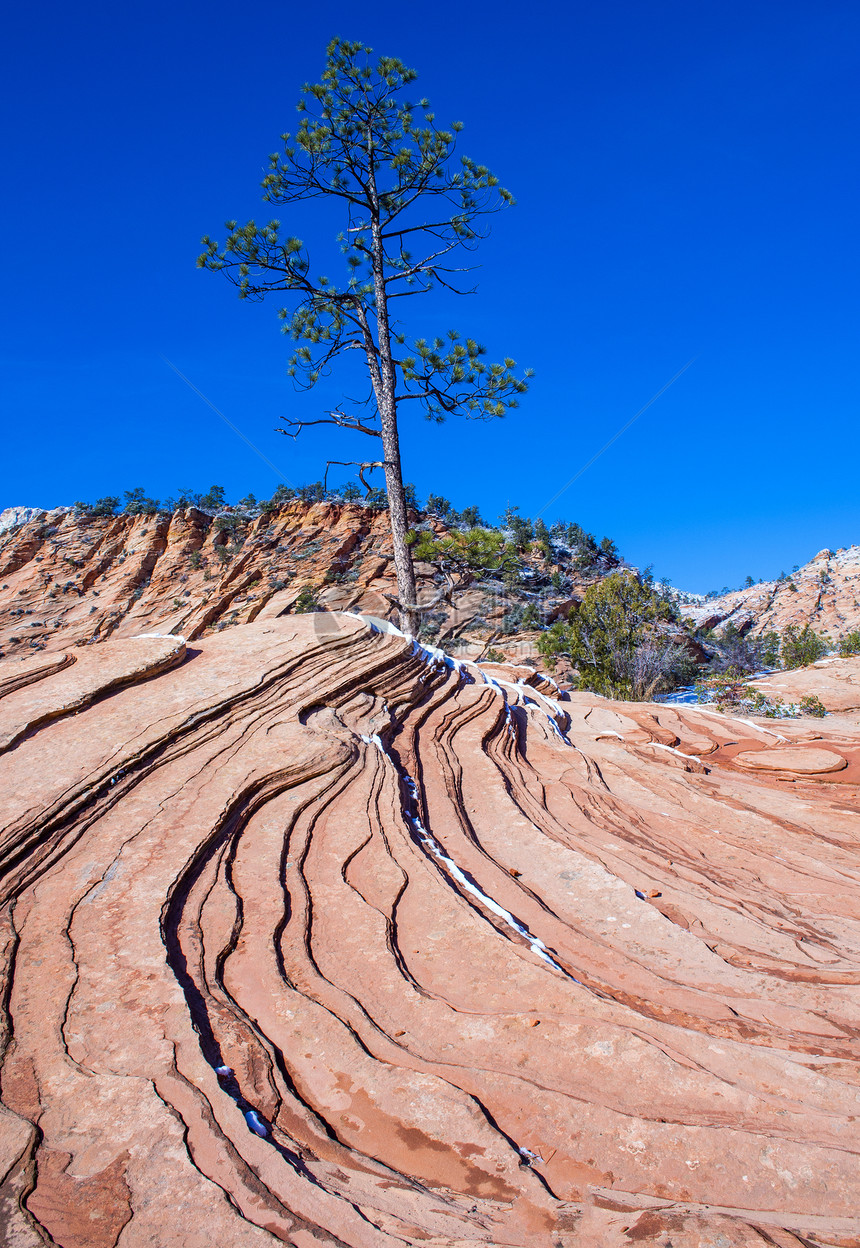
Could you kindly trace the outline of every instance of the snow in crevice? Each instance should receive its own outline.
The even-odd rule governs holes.
[[[263,1138],[267,1137],[269,1133],[269,1129],[260,1116],[255,1110],[247,1110],[244,1115],[249,1129],[255,1134]]]
[[[530,948],[543,962],[575,983],[580,983],[556,961],[541,940],[530,932],[527,926],[485,892],[479,886],[450,856],[423,822],[420,815],[418,788],[414,780],[405,769],[397,765],[377,734],[361,736],[365,743],[375,746],[388,764],[395,769],[408,795],[408,802],[401,804],[402,812],[415,840],[446,868],[448,874],[489,911],[498,917],[513,932],[527,942]]]
[[[482,683],[501,696],[505,709],[506,726],[510,735],[515,735],[511,713],[511,704],[506,690],[512,691],[516,700],[539,710],[542,703],[547,709],[545,714],[557,736],[567,745],[571,744],[559,726],[559,719],[564,721],[567,717],[556,700],[521,682],[515,684],[486,672],[476,661],[456,659],[437,648],[423,645],[413,640],[414,653],[421,657],[426,654],[433,665],[442,664],[456,672],[462,677],[474,681],[476,672]],[[530,697],[524,694],[527,687]]]
[[[691,755],[682,751],[677,748],[670,745],[654,741],[650,743],[655,747],[668,751],[681,758],[696,762],[703,761],[697,756]]]
[[[477,683],[475,674],[480,677],[480,681],[502,697],[505,709],[506,726],[509,735],[516,736],[511,713],[511,705],[505,689],[513,691],[516,700],[522,700],[526,706],[546,707],[546,716],[554,732],[565,745],[572,746],[558,721],[564,722],[568,717],[557,700],[542,693],[522,680],[515,684],[492,676],[476,661],[455,658],[440,648],[419,641],[411,635],[403,632],[390,622],[352,612],[344,613],[365,623],[375,632],[383,631],[391,635],[399,636],[412,643],[412,653],[435,671],[446,669],[457,674],[461,680]],[[558,689],[557,684],[548,677],[546,679]]]
[[[234,1102],[242,1113],[248,1128],[253,1134],[265,1139],[270,1138],[271,1132],[270,1126],[259,1112],[250,1105],[243,1095],[233,1068],[224,1064],[215,1065],[213,1061],[213,1066],[221,1088]]]

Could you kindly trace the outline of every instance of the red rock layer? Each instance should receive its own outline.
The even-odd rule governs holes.
[[[241,1248],[257,1245],[632,1245],[860,1245],[859,877],[860,728],[843,715],[838,731],[794,720],[788,742],[770,729],[697,710],[613,703],[584,694],[554,704],[545,684],[517,685],[517,669],[460,670],[350,616],[314,615],[259,621],[186,646],[176,638],[144,637],[0,666],[0,766],[3,992],[0,1224],[10,1245]],[[791,770],[805,750],[844,758],[839,771]],[[781,752],[778,771],[748,768],[748,758]]]

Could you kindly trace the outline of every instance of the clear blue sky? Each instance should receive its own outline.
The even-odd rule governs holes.
[[[358,38],[413,65],[440,121],[463,120],[462,150],[491,167],[518,198],[479,253],[479,294],[441,306],[409,301],[414,332],[452,325],[537,371],[519,412],[492,424],[408,422],[403,430],[405,471],[422,496],[433,490],[494,518],[511,501],[533,516],[688,359],[694,364],[547,512],[614,538],[625,556],[692,590],[774,575],[822,548],[860,542],[858,379],[858,111],[860,9],[854,0],[575,1],[540,5],[480,0],[453,9],[396,3],[291,5],[264,0],[244,12],[219,0],[139,5],[15,5],[5,20],[5,270],[0,505],[68,503],[141,485],[157,496],[220,482],[230,496],[270,494],[280,480],[166,365],[170,358],[294,483],[318,479],[325,458],[352,458],[359,450],[348,437],[327,452],[322,434],[291,441],[273,432],[279,413],[315,415],[334,394],[295,395],[284,372],[288,348],[272,307],[241,304],[225,280],[194,268],[202,233],[223,237],[223,220],[265,215],[258,184],[281,131],[294,128],[300,85],[319,78],[329,37]],[[314,269],[334,276],[334,262],[315,255]]]

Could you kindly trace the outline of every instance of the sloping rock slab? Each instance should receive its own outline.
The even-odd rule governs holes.
[[[173,636],[143,635],[137,638],[106,643],[97,650],[84,651],[73,663],[70,656],[42,656],[30,663],[25,687],[13,687],[4,697],[0,686],[0,751],[6,750],[26,733],[48,720],[77,712],[94,699],[124,685],[152,677],[182,661],[186,651],[185,638]],[[17,665],[9,664],[12,679],[21,670]]]
[[[343,1248],[612,1248],[641,1243],[681,1248],[860,1244],[860,876],[857,869],[858,797],[849,786],[785,785],[785,774],[737,768],[727,741],[775,759],[772,732],[701,711],[556,697],[510,673],[483,671],[352,616],[319,613],[250,622],[199,641],[184,658],[178,638],[144,638],[82,650],[72,665],[32,663],[29,682],[0,700],[11,745],[0,757],[0,1234],[9,1245],[73,1248]],[[845,752],[860,741],[846,726]]]

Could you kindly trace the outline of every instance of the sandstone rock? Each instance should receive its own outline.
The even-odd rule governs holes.
[[[0,752],[7,749],[24,735],[43,723],[63,715],[75,714],[97,697],[102,697],[121,686],[154,676],[182,661],[186,652],[185,639],[173,637],[142,636],[133,640],[108,642],[98,649],[75,655],[63,655],[59,662],[41,656],[35,663],[31,660],[28,673],[31,677],[22,688],[0,687]],[[13,669],[12,679],[20,669]]]
[[[46,517],[46,512],[39,508],[21,506],[5,508],[0,514],[0,535],[34,520],[38,520]]]
[[[25,729],[0,756],[0,1146],[3,1231],[10,1243],[133,1248],[255,1248],[266,1245],[594,1248],[618,1244],[847,1245],[860,1237],[857,1025],[860,1012],[860,889],[856,869],[857,790],[846,769],[797,780],[737,766],[741,754],[786,756],[773,728],[689,708],[616,703],[581,693],[560,703],[548,682],[512,665],[459,665],[407,643],[387,622],[320,613],[258,620],[197,639],[182,656],[178,638],[144,638],[0,663],[0,712]],[[835,738],[824,719],[814,746],[793,751],[857,758],[860,715],[843,711]]]
[[[755,585],[703,603],[682,604],[681,610],[700,627],[721,629],[729,623],[753,636],[772,630],[782,632],[790,625],[801,629],[808,625],[818,633],[828,634],[835,640],[853,630],[860,629],[860,546],[853,546],[834,553],[825,549],[786,580]]]
[[[304,587],[312,588],[322,609],[397,617],[390,598],[397,591],[387,513],[349,504],[293,502],[253,518],[229,511],[216,518],[194,508],[168,515],[98,517],[61,508],[48,513],[31,508],[33,518],[0,536],[0,655],[26,656],[36,649],[53,652],[147,631],[176,633],[193,640],[233,626],[288,613]],[[426,636],[475,656],[491,642],[513,661],[535,659],[537,633],[503,634],[503,619],[514,604],[502,582],[490,579],[465,586],[451,603],[441,601],[427,619]],[[573,594],[550,594],[544,605],[551,619],[578,601],[592,577],[577,576]],[[431,564],[417,565],[419,600],[427,603],[438,595],[437,573]],[[444,524],[435,521],[436,530],[444,537]]]
[[[766,693],[781,696],[785,702],[798,704],[805,696],[816,695],[830,713],[840,714],[860,710],[860,669],[856,658],[842,659],[830,656],[804,669],[775,672],[753,682],[754,686]]]
[[[734,761],[739,765],[753,770],[764,771],[782,771],[805,775],[815,775],[843,770],[847,765],[847,761],[842,755],[823,749],[808,749],[785,747],[777,747],[764,750],[743,752],[736,755]]]
[[[30,522],[21,524],[26,509],[13,509],[17,527],[0,538],[0,653],[24,655],[37,648],[54,652],[116,636],[132,636],[143,631],[177,632],[192,640],[211,631],[289,609],[305,584],[320,589],[331,606],[391,611],[383,592],[395,589],[386,514],[351,506],[295,504],[251,521],[237,519],[235,531],[216,528],[211,517],[193,508],[171,516],[105,517],[29,510]],[[324,589],[327,577],[355,577]],[[436,592],[432,583],[421,592]]]

